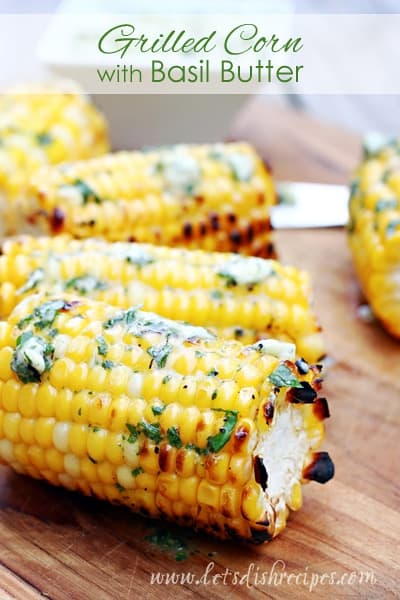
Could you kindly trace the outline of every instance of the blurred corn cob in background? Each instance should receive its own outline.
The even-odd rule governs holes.
[[[311,362],[317,362],[324,354],[322,335],[316,318],[311,308],[311,287],[309,274],[293,267],[283,266],[276,261],[235,255],[130,243],[109,243],[99,240],[72,240],[64,235],[52,238],[25,237],[4,242],[0,259],[0,318],[6,318],[17,302],[33,291],[82,294],[124,308],[139,304],[146,310],[155,312],[169,318],[179,319],[210,328],[223,338],[238,339],[244,343],[252,343],[261,338],[276,338],[296,344],[300,356]]]
[[[103,303],[76,297],[44,298],[35,294],[21,301],[7,321],[0,323],[0,459],[19,472],[127,506],[148,516],[164,518],[205,530],[217,536],[248,539],[258,543],[272,538],[284,528],[289,510],[301,507],[301,483],[311,479],[324,483],[333,476],[333,465],[327,453],[317,451],[324,434],[323,419],[329,415],[326,399],[317,398],[320,387],[318,370],[299,360],[295,365],[293,345],[271,341],[247,347],[236,341],[223,342],[202,328],[181,324],[135,309],[122,311]]]
[[[40,170],[34,178],[24,203],[18,208],[23,220],[21,229],[29,230],[29,226],[46,234],[68,233],[77,238],[103,237],[110,241],[134,241],[165,245],[211,250],[240,252],[265,257],[273,257],[269,209],[276,199],[272,179],[261,159],[248,144],[238,143],[222,145],[173,146],[141,152],[122,152],[93,159]]]
[[[52,86],[24,86],[0,95],[0,235],[7,233],[15,233],[18,225],[18,208],[16,203],[26,192],[26,186],[33,172],[43,165],[59,163],[66,160],[84,159],[105,153],[109,148],[106,124],[102,116],[76,86],[69,83],[62,83]]]
[[[372,149],[366,150],[364,160],[356,173],[351,187],[349,239],[355,266],[364,293],[374,313],[389,332],[400,338],[400,140],[393,140],[385,145]]]

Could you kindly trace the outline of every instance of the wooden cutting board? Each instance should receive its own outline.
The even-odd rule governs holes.
[[[146,539],[156,526],[126,511],[16,475],[3,466],[0,470],[0,600],[12,598],[27,600],[48,597],[54,600],[118,600],[170,598],[308,598],[313,585],[312,598],[335,600],[341,598],[387,599],[400,597],[399,560],[400,519],[397,511],[400,474],[399,438],[400,406],[400,345],[383,332],[379,325],[363,323],[356,315],[360,297],[354,277],[343,230],[277,233],[278,248],[284,260],[310,270],[314,278],[316,293],[316,307],[324,327],[329,354],[334,361],[325,384],[325,392],[330,401],[332,417],[327,424],[327,438],[324,446],[335,460],[337,472],[335,479],[324,487],[314,483],[306,487],[303,509],[292,516],[287,530],[269,545],[251,547],[219,542],[190,532],[171,529],[173,535],[186,544],[187,559],[177,563],[174,550],[164,551]],[[233,137],[252,140],[263,153],[270,157],[279,178],[344,182],[357,157],[359,142],[357,137],[283,109],[272,109],[261,101],[254,101],[243,112],[233,130]],[[152,573],[183,575],[195,581],[172,584],[151,583]],[[368,572],[373,579],[360,584],[360,577]],[[331,576],[336,581],[343,577],[343,584],[331,584]],[[248,575],[235,584],[233,571],[239,572],[235,579]]]

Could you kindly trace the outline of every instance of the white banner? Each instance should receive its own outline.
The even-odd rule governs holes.
[[[400,15],[377,14],[338,15],[260,14],[156,15],[90,14],[29,15],[0,15],[0,48],[1,54],[0,85],[2,90],[22,80],[28,80],[44,72],[77,80],[89,93],[136,94],[221,94],[288,94],[400,94]]]

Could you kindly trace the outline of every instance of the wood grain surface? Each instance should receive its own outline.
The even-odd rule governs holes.
[[[277,232],[278,248],[284,261],[309,269],[314,277],[317,310],[324,328],[328,350],[333,362],[325,384],[325,392],[330,401],[332,417],[327,424],[327,437],[324,447],[332,454],[337,470],[335,479],[324,487],[314,483],[306,487],[304,507],[291,517],[288,528],[272,543],[257,548],[221,542],[180,530],[172,530],[187,543],[189,558],[177,563],[173,555],[145,540],[154,525],[121,509],[19,476],[4,467],[0,469],[0,599],[35,600],[44,596],[56,600],[105,600],[212,598],[337,599],[345,598],[392,599],[400,597],[399,572],[400,519],[397,511],[400,474],[399,437],[400,407],[400,344],[392,339],[376,324],[365,324],[356,316],[360,298],[352,269],[344,232],[340,230]],[[279,179],[345,182],[359,152],[359,141],[356,136],[281,108],[274,108],[257,99],[246,108],[233,128],[232,137],[252,140],[270,161]],[[201,581],[164,584],[151,583],[152,572],[163,574],[181,574]],[[234,576],[227,569],[250,576],[233,585]],[[365,572],[372,572],[376,580],[359,582]],[[331,584],[332,571],[337,582]]]

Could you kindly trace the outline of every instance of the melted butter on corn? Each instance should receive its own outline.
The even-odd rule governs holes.
[[[195,250],[176,249],[144,244],[110,243],[99,240],[73,240],[63,236],[55,238],[23,238],[5,241],[0,259],[0,317],[6,317],[19,300],[32,292],[75,293],[106,302],[125,309],[135,305],[142,306],[145,311],[156,313],[166,318],[179,319],[207,329],[221,337],[251,344],[260,339],[276,338],[283,342],[296,345],[298,354],[310,362],[317,362],[324,354],[322,335],[311,306],[310,278],[307,273],[271,260]],[[240,276],[241,272],[247,274],[243,280]]]
[[[323,401],[317,401],[314,371],[302,360],[300,366],[267,353],[264,340],[261,348],[218,339],[201,328],[175,323],[136,308],[121,311],[107,304],[80,297],[30,295],[21,302],[0,326],[0,458],[19,472],[46,479],[51,483],[127,505],[133,509],[154,517],[164,517],[200,528],[222,537],[236,537],[261,542],[275,536],[285,525],[289,508],[298,509],[301,504],[300,482],[304,479],[328,480],[333,474],[332,463],[325,453],[315,453],[323,437],[322,418],[327,416]],[[32,352],[24,353],[24,371],[14,360],[25,341],[34,337],[40,340]],[[269,344],[277,355],[277,347],[286,355],[288,348]]]

